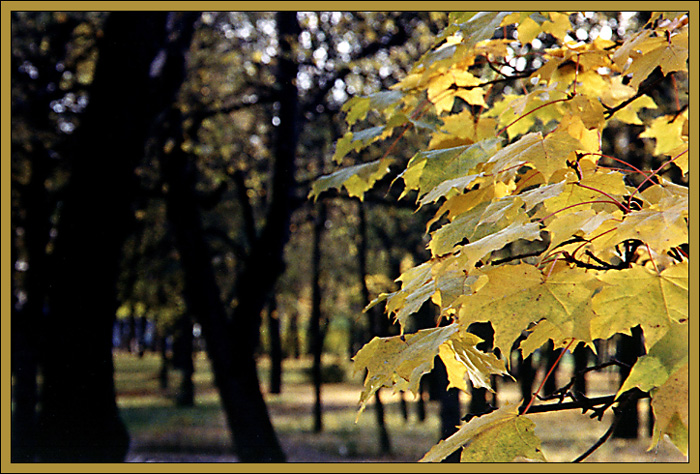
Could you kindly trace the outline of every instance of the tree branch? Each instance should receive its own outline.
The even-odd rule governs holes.
[[[644,82],[639,86],[637,93],[633,96],[614,107],[608,107],[604,105],[605,110],[605,118],[609,119],[618,111],[624,108],[631,103],[646,94],[665,78],[665,77],[658,66]]]

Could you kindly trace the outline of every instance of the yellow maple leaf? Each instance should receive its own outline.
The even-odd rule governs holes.
[[[687,141],[683,139],[683,133],[687,122],[687,118],[682,114],[677,117],[670,115],[661,116],[654,119],[651,123],[643,132],[639,134],[639,138],[653,138],[655,142],[654,154],[657,156],[662,155],[667,155],[671,156],[680,149],[687,147]]]
[[[439,355],[447,370],[449,384],[447,388],[455,387],[467,393],[470,389],[465,382],[470,381],[475,388],[485,388],[493,392],[491,384],[491,375],[509,375],[505,367],[505,363],[492,353],[484,353],[475,347],[481,340],[472,334],[461,331],[439,346]]]
[[[524,45],[532,42],[542,31],[542,26],[528,16],[518,24],[517,28],[518,34],[518,40]]]
[[[452,453],[466,445],[461,456],[461,462],[509,462],[519,457],[542,461],[546,460],[540,448],[541,443],[534,432],[535,424],[528,417],[519,415],[517,409],[517,405],[511,402],[506,402],[503,406],[491,413],[473,419],[467,423],[463,423],[456,432],[436,445],[421,458],[419,462],[440,462]],[[494,446],[501,448],[494,450]]]
[[[542,31],[550,34],[563,43],[566,39],[566,35],[571,29],[571,24],[568,15],[557,12],[549,12],[550,21],[545,21],[542,25]]]
[[[666,333],[671,325],[688,319],[688,263],[683,262],[663,270],[660,274],[641,266],[636,265],[631,268],[602,274],[599,278],[605,284],[601,291],[593,296],[593,309],[597,315],[591,323],[591,333],[594,338],[607,339],[616,333],[630,334],[630,328],[640,325],[644,332],[645,347],[649,348],[658,342]]]
[[[655,448],[661,440],[662,435],[667,434],[674,444],[684,455],[688,456],[688,439],[689,413],[688,398],[678,396],[688,392],[688,365],[687,363],[670,375],[666,382],[660,387],[652,391],[652,398],[651,405],[655,419],[653,436],[648,450]]]

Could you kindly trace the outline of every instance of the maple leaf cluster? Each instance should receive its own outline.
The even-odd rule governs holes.
[[[637,325],[643,329],[645,350],[617,395],[634,388],[650,393],[655,419],[653,445],[667,434],[680,450],[687,454],[688,388],[688,189],[661,177],[661,170],[673,167],[688,176],[688,109],[652,116],[658,105],[641,87],[656,69],[666,76],[688,71],[688,14],[653,14],[648,24],[619,43],[602,39],[573,43],[566,39],[571,26],[568,15],[556,12],[482,12],[452,14],[450,24],[438,37],[438,45],[423,56],[392,90],[349,100],[344,107],[350,129],[337,143],[334,159],[340,165],[353,153],[408,129],[428,134],[427,146],[404,164],[388,154],[372,162],[350,165],[317,180],[309,196],[315,197],[334,187],[360,198],[399,164],[404,196],[416,195],[416,209],[435,204],[437,211],[428,224],[430,259],[401,274],[399,290],[380,295],[371,305],[384,302],[387,313],[401,326],[402,336],[372,339],[354,358],[356,370],[367,372],[360,410],[380,387],[416,391],[421,376],[431,370],[436,355],[446,363],[450,385],[468,391],[467,382],[490,389],[491,375],[508,375],[508,362],[476,348],[481,339],[466,331],[473,322],[490,322],[494,330],[494,345],[505,355],[518,348],[525,357],[551,340],[559,348],[581,343],[595,350],[594,341],[628,333]],[[456,434],[435,446],[422,460],[438,461],[462,447],[462,461],[509,461],[522,457],[544,461],[531,421],[510,405],[462,425]],[[601,143],[604,129],[612,124],[644,126],[638,137],[655,141],[652,154],[664,162],[658,169],[614,169],[602,165]],[[526,45],[541,34],[551,35],[557,44],[540,54],[541,65],[524,75],[510,77],[498,68],[508,62],[512,44]],[[430,300],[448,325],[404,335],[407,319]],[[522,91],[491,95],[492,87],[502,81],[517,81]],[[518,39],[494,38],[495,30],[511,25],[517,29]],[[372,113],[382,118],[382,125],[356,129]],[[530,251],[518,254],[516,243],[530,243]],[[486,62],[490,68],[475,67]]]

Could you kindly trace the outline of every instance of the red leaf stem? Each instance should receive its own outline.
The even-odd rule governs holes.
[[[537,396],[543,387],[545,383],[552,373],[566,352],[571,346],[576,339],[572,338],[572,339],[563,351],[561,352],[556,360],[543,379],[533,397],[531,397],[528,404],[521,414],[521,415],[525,415],[531,406]]]

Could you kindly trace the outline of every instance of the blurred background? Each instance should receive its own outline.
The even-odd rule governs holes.
[[[351,358],[372,337],[399,334],[379,307],[361,311],[377,295],[395,290],[399,274],[427,257],[425,225],[432,214],[429,206],[416,213],[411,194],[398,201],[402,188],[387,177],[362,201],[329,191],[315,201],[306,199],[314,179],[337,169],[332,159],[336,142],[347,131],[342,106],[348,99],[388,89],[429,49],[449,18],[446,12],[75,12],[12,11],[11,18],[12,445],[12,462],[232,461],[279,462],[417,461],[438,440],[451,433],[465,414],[531,394],[558,353],[543,348],[524,361],[513,355],[513,370],[528,374],[529,388],[501,378],[496,394],[448,392],[444,368],[437,362],[417,395],[382,392],[355,422],[364,373],[353,374]],[[569,461],[587,450],[610,425],[574,411],[533,416],[548,460]],[[634,426],[595,452],[590,461],[686,461],[684,457],[667,442],[647,453],[650,431],[647,402],[640,400]],[[600,36],[617,41],[648,18],[649,12],[590,12],[571,15],[571,38],[585,42]],[[603,151],[643,168],[658,167],[634,126],[607,129]],[[554,41],[544,33],[529,46],[514,46],[510,70],[523,72],[541,65],[538,55]],[[614,393],[624,375],[612,367],[588,375],[583,388],[590,396]],[[592,353],[565,354],[549,392],[566,383],[575,369],[595,362]],[[390,153],[404,163],[427,143],[419,133],[408,133]],[[659,107],[677,111],[676,83],[667,78],[652,92]],[[346,157],[346,164],[368,162],[387,153],[391,139]],[[412,318],[413,329],[435,326],[435,308],[429,302]],[[622,337],[600,343],[599,360],[635,345]],[[488,341],[490,327],[473,328]],[[502,93],[517,85],[504,83]]]

